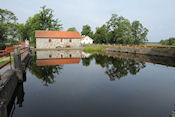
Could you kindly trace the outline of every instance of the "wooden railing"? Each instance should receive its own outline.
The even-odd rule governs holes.
[[[0,50],[0,58],[2,58],[2,60],[0,60],[0,62],[4,62],[2,63],[4,64],[0,65],[0,70],[10,64],[10,69],[12,69],[12,61],[11,52],[14,52],[14,48],[16,47],[8,47],[4,50]],[[21,61],[27,54],[27,52],[28,48],[24,47],[18,47],[18,48],[20,52],[19,52],[21,57]],[[1,72],[0,74],[0,82],[1,80]],[[4,61],[3,59],[4,57]]]
[[[5,58],[4,57],[8,59],[6,60],[2,61],[4,60],[2,59],[1,63],[2,62],[6,61],[4,62],[6,63],[2,63],[4,64],[0,65],[0,69],[1,69],[8,65],[9,63],[10,65],[10,69],[12,69],[12,65],[11,61],[12,61],[11,57],[11,53],[10,52],[2,51],[0,51],[4,53],[2,54],[1,54],[0,58]],[[1,80],[1,72],[0,74],[0,82]],[[9,57],[10,58],[8,58],[8,57]]]

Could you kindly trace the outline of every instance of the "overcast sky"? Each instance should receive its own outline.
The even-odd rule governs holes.
[[[64,29],[62,30],[67,30],[67,28],[72,27],[76,27],[80,32],[83,25],[87,24],[91,26],[94,32],[96,27],[99,27],[109,20],[112,14],[117,14],[123,16],[131,21],[138,20],[146,27],[149,29],[148,40],[151,42],[157,42],[162,39],[166,39],[170,37],[175,37],[175,0],[0,0],[0,8],[9,10],[15,13],[18,19],[18,23],[25,23],[29,16],[33,16],[34,14],[39,12],[41,6],[45,5],[49,8],[53,9],[55,17],[60,19]]]

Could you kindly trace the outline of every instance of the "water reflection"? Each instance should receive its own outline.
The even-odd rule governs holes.
[[[17,97],[17,105],[20,107],[22,107],[23,101],[24,103],[24,96],[25,92],[24,94],[24,88],[23,83],[19,83],[17,86],[17,91],[16,89],[17,93],[16,91]]]
[[[80,63],[80,59],[81,60],[80,58],[82,57],[82,52],[77,50],[70,50],[72,51],[68,50],[66,51],[65,49],[64,51],[62,50],[58,51],[38,51],[36,52],[37,58],[36,62],[38,66],[46,66],[57,65],[72,64],[76,64]]]
[[[52,84],[56,81],[54,79],[56,75],[58,76],[63,68],[63,65],[68,64],[79,64],[81,60],[82,55],[82,51],[77,50],[73,50],[69,51],[70,50],[65,51],[62,50],[58,51],[36,51],[36,55],[32,57],[31,65],[29,67],[29,71],[38,78],[42,80],[44,84],[44,86],[48,86],[48,84]]]
[[[4,112],[4,114],[1,113],[3,117],[12,117],[16,108],[16,106],[17,104],[20,109],[22,106],[23,105],[25,92],[24,91],[23,82],[20,83],[18,83],[14,92],[14,93],[11,98],[8,104],[7,105],[7,116]]]
[[[99,65],[103,68],[106,69],[105,73],[106,73],[111,81],[116,80],[114,79],[119,79],[129,74],[136,75],[141,69],[145,68],[145,63],[143,62],[139,62],[135,60],[129,60],[120,58],[116,58],[105,56],[94,54],[93,55],[84,53],[81,51],[76,50],[72,51],[37,51],[36,54],[32,59],[31,65],[29,67],[30,72],[43,81],[45,86],[48,86],[48,84],[52,84],[55,82],[54,77],[55,79],[55,75],[59,75],[62,69],[63,69],[63,65],[68,64],[79,64],[81,59],[82,61],[82,65],[88,67],[91,63],[92,60],[95,60],[95,63]]]
[[[36,55],[34,56],[33,56],[30,64],[28,68],[29,68],[29,71],[39,79],[41,79],[43,81],[43,85],[46,86],[48,86],[48,84],[53,84],[55,82],[54,77],[55,79],[55,75],[59,75],[60,72],[63,66],[59,65],[55,66],[57,65],[53,66],[38,66],[37,63]]]
[[[83,116],[83,115],[90,116],[131,116],[138,117],[143,116],[156,117],[156,115],[168,115],[172,117],[174,116],[174,111],[171,112],[168,104],[171,104],[174,96],[171,89],[173,89],[173,79],[168,75],[165,79],[162,72],[160,76],[156,73],[149,71],[144,71],[140,74],[142,78],[136,81],[128,79],[133,77],[126,78],[123,82],[106,82],[106,79],[108,79],[112,81],[126,77],[127,75],[136,75],[137,74],[146,67],[146,63],[135,60],[129,60],[126,58],[122,58],[110,56],[99,55],[95,54],[93,55],[87,54],[87,55],[80,51],[75,52],[65,51],[65,55],[63,51],[45,51],[47,52],[38,51],[33,57],[29,66],[29,74],[31,73],[43,81],[45,86],[55,83],[54,87],[45,88],[35,83],[39,80],[34,79],[30,79],[26,87],[30,87],[25,92],[31,95],[25,96],[25,105],[23,111],[19,110],[16,116],[20,115],[37,116],[67,116]],[[23,84],[19,84],[17,90],[17,103],[19,107],[22,107],[24,102],[24,89]],[[148,63],[147,68],[165,71],[160,68],[152,67]],[[62,70],[63,74],[62,75],[65,79],[58,79],[58,78]],[[92,70],[93,68],[97,68],[98,73],[93,73]],[[74,65],[64,65],[66,64],[76,64]],[[138,76],[134,76],[133,78],[138,78]],[[167,75],[171,73],[172,72],[167,72]],[[38,96],[34,95],[39,92]],[[84,72],[80,72],[82,68]],[[151,78],[148,74],[152,74]],[[103,80],[101,77],[107,78]],[[71,74],[77,72],[77,74]],[[155,79],[159,76],[159,79]],[[58,82],[54,82],[55,79]],[[37,103],[34,106],[33,103]]]
[[[134,60],[130,60],[119,58],[115,58],[106,56],[98,55],[93,55],[88,58],[83,58],[82,60],[82,64],[85,66],[89,66],[92,60],[95,59],[96,64],[99,64],[101,67],[106,69],[105,73],[109,76],[110,80],[120,79],[121,78],[128,75],[130,72],[130,74],[135,75],[142,69],[146,67],[145,63],[143,62],[139,62]]]

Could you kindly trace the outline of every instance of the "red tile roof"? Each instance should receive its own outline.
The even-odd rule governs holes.
[[[25,42],[21,42],[21,45],[25,45]]]
[[[80,60],[82,59],[76,58],[72,58],[68,59],[52,59],[40,60],[36,60],[37,65],[40,66],[47,66],[58,65],[71,64],[76,64],[80,63]]]
[[[35,37],[38,38],[82,38],[79,32],[73,31],[35,31]]]

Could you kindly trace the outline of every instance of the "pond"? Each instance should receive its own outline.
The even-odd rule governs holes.
[[[13,117],[162,117],[173,116],[173,111],[175,108],[175,68],[164,65],[144,62],[126,58],[107,56],[99,54],[89,54],[79,51],[69,52],[71,51],[37,51],[31,60],[26,73],[26,82],[19,85],[18,91],[18,95],[15,101],[15,108],[13,113]]]

